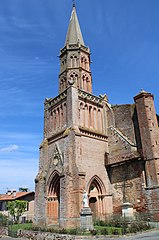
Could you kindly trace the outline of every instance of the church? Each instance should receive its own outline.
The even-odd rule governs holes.
[[[47,226],[56,225],[67,228],[80,226],[80,214],[82,206],[82,200],[83,192],[86,191],[88,198],[88,203],[93,215],[93,219],[108,219],[114,215],[121,215],[123,203],[132,205],[134,215],[140,215],[147,218],[159,221],[159,119],[156,113],[154,103],[154,95],[143,90],[134,97],[134,104],[114,105],[110,104],[106,95],[95,96],[92,92],[92,76],[90,68],[90,49],[85,45],[78,19],[75,5],[73,5],[71,16],[64,46],[60,51],[59,91],[57,97],[45,99],[44,108],[44,136],[40,148],[39,171],[35,180],[35,224],[38,226]]]

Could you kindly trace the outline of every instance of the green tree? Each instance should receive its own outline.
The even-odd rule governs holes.
[[[18,223],[19,221],[20,216],[22,216],[22,215],[26,210],[27,205],[27,201],[17,200],[13,201],[9,201],[7,207],[10,214],[13,218],[15,223]]]
[[[8,219],[7,216],[6,216],[1,213],[0,214],[0,226],[7,226]]]

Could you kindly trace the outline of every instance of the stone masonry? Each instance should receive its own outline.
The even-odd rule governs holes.
[[[40,150],[39,171],[35,180],[36,187],[35,200],[35,224],[39,226],[45,226],[58,225],[61,227],[80,227],[80,214],[82,206],[82,196],[85,189],[89,198],[89,205],[92,211],[94,219],[103,219],[108,218],[114,214],[121,214],[123,202],[128,202],[132,204],[135,212],[140,214],[144,213],[148,216],[159,221],[159,129],[154,104],[153,94],[142,91],[134,98],[135,104],[117,105],[113,106],[109,103],[106,95],[96,96],[92,94],[92,79],[90,67],[90,52],[89,48],[85,46],[77,16],[75,6],[73,6],[71,17],[64,47],[60,51],[59,95],[54,98],[46,98],[44,106],[44,139],[40,146]]]

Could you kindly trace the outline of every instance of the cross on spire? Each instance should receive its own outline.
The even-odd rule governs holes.
[[[73,6],[74,8],[75,6],[75,0],[72,0]]]
[[[80,44],[84,46],[85,46],[82,35],[78,19],[75,6],[75,0],[73,0],[73,5],[70,21],[66,37],[65,45]]]

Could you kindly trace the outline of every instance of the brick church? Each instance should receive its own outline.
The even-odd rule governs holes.
[[[156,114],[153,95],[143,90],[134,97],[134,104],[117,105],[113,106],[109,103],[106,95],[95,96],[92,92],[92,77],[90,67],[90,50],[85,44],[82,35],[76,12],[75,5],[73,7],[64,47],[60,51],[59,94],[53,98],[46,98],[44,106],[44,137],[40,147],[40,152],[39,171],[35,180],[36,187],[35,206],[35,224],[41,226],[58,225],[62,227],[78,227],[80,224],[80,213],[82,206],[82,200],[83,192],[86,191],[88,195],[89,206],[92,211],[94,219],[103,219],[108,218],[114,214],[121,215],[122,205],[127,202],[133,205],[134,214],[147,214],[148,218],[159,220],[159,119]]]

